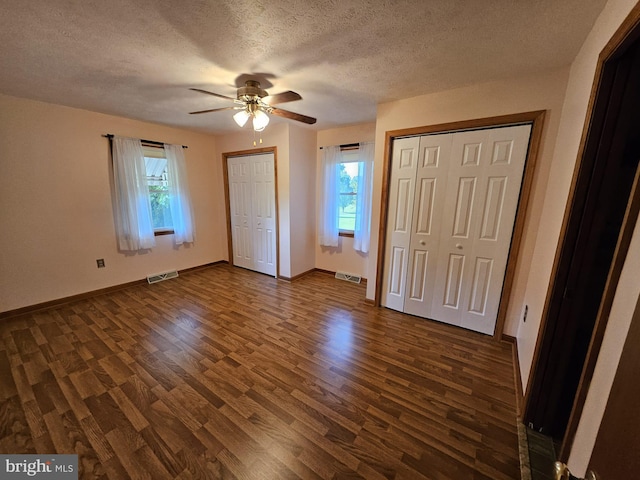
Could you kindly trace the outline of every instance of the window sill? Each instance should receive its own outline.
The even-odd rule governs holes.
[[[170,230],[158,230],[154,231],[154,236],[158,236],[169,235],[174,234],[174,230],[172,229]]]
[[[354,238],[354,232],[352,231],[340,231],[339,234],[340,237],[347,237]]]

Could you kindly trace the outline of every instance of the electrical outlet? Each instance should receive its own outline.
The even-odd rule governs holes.
[[[105,263],[104,259],[97,259],[96,261],[97,263],[97,267],[100,268],[105,268]]]
[[[528,311],[528,305],[525,305],[525,307],[523,317],[523,323],[525,323],[527,319]]]

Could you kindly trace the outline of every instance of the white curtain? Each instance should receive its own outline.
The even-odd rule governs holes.
[[[170,201],[170,208],[174,232],[174,241],[176,245],[180,245],[184,243],[192,243],[195,237],[194,230],[194,222],[192,214],[185,161],[182,146],[165,144],[164,149],[167,163],[168,190]]]
[[[360,143],[359,148],[359,157],[360,163],[358,171],[358,191],[356,199],[357,204],[354,234],[354,249],[363,253],[369,253],[371,226],[372,194],[372,186],[374,159],[374,143]]]
[[[115,223],[119,249],[125,251],[135,251],[147,249],[155,246],[155,240],[144,156],[140,140],[115,136],[112,140],[112,149],[115,195]]]
[[[323,246],[337,247],[339,242],[339,167],[342,157],[341,151],[339,146],[323,147],[322,168],[322,185],[319,197],[320,204],[319,227],[319,244]]]

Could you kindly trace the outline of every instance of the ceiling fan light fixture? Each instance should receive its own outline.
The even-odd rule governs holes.
[[[303,99],[300,95],[292,91],[287,91],[270,96],[267,91],[261,88],[258,80],[247,80],[244,87],[238,87],[236,98],[192,87],[191,90],[232,101],[238,106],[233,106],[189,112],[191,114],[199,114],[229,110],[239,110],[233,117],[235,122],[241,128],[245,126],[250,117],[253,117],[253,131],[262,132],[269,123],[271,114],[311,125],[316,123],[316,119],[286,110],[273,107],[273,105]]]
[[[243,127],[246,123],[250,117],[252,115],[246,110],[242,110],[233,115],[234,122],[235,121],[239,127]]]
[[[259,132],[263,131],[269,123],[269,117],[264,111],[257,109],[253,114],[253,125],[254,131]]]

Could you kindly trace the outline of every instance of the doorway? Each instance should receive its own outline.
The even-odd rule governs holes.
[[[499,126],[531,124],[531,130],[528,150],[517,209],[502,291],[500,298],[495,325],[492,333],[495,339],[501,339],[508,305],[515,273],[517,259],[525,224],[527,207],[532,185],[537,157],[541,139],[545,112],[541,111],[530,112],[422,127],[391,131],[386,132],[383,172],[382,205],[380,218],[379,245],[378,251],[376,284],[375,305],[380,306],[382,301],[383,284],[386,275],[385,270],[385,254],[390,247],[387,241],[387,227],[389,215],[391,171],[392,161],[392,147],[394,140],[404,137],[425,135],[448,132],[467,131],[491,128]]]
[[[223,154],[225,185],[225,198],[227,210],[227,223],[229,239],[229,256],[230,264],[276,277],[278,273],[277,250],[277,209],[276,194],[275,153],[272,149],[260,149],[259,151],[237,152]]]
[[[381,303],[386,307],[489,335],[494,333],[529,143],[531,124],[522,124],[394,139],[392,156],[385,266]]]
[[[635,19],[627,20],[602,52],[594,86],[593,105],[574,178],[572,194],[567,208],[559,247],[534,359],[534,366],[527,390],[524,420],[530,427],[549,436],[562,445],[558,456],[560,461],[567,461],[573,441],[600,348],[613,298],[638,214],[638,190],[632,187],[637,176],[640,157],[640,69],[640,15],[636,12]]]

